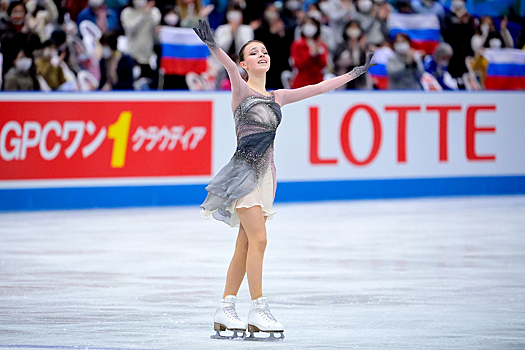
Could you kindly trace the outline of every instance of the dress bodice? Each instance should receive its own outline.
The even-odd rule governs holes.
[[[280,106],[275,102],[275,98],[273,94],[269,96],[258,94],[258,96],[249,96],[240,102],[234,112],[234,116],[237,139],[238,141],[244,137],[255,134],[260,133],[272,132],[275,133],[281,121],[282,116]]]

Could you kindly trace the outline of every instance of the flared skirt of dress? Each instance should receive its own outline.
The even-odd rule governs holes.
[[[237,208],[247,208],[255,206],[259,206],[262,208],[263,214],[268,219],[272,219],[275,214],[273,210],[273,204],[275,192],[274,185],[273,170],[271,166],[269,166],[257,183],[257,186],[249,193],[233,201],[226,209],[231,214],[229,223],[230,227],[240,227],[240,220],[237,212]],[[215,210],[210,210],[202,209],[201,214],[207,219],[214,214]]]

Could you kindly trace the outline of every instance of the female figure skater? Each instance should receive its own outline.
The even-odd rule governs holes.
[[[194,30],[228,72],[232,88],[232,109],[234,116],[237,138],[237,148],[229,163],[220,170],[206,188],[208,195],[201,207],[206,218],[213,217],[239,229],[235,251],[228,270],[223,298],[220,302],[214,317],[215,339],[237,338],[240,331],[244,340],[283,340],[284,326],[274,318],[269,309],[267,299],[262,292],[262,273],[263,259],[267,240],[265,222],[274,215],[272,207],[276,186],[276,179],[273,158],[273,147],[276,130],[281,121],[281,106],[330,91],[356,78],[368,70],[373,55],[369,54],[365,65],[355,68],[350,72],[317,84],[295,89],[283,89],[267,92],[265,88],[266,74],[270,67],[270,57],[263,43],[255,40],[247,42],[241,49],[239,54],[240,65],[248,74],[246,82],[242,79],[236,65],[216,43],[211,33],[209,25],[204,21],[199,21],[199,28]],[[235,309],[236,295],[246,273],[247,275],[252,302],[248,318],[248,327],[249,337],[245,336],[246,325],[237,315]],[[271,337],[265,338],[254,337],[254,332],[269,332]],[[220,331],[234,331],[233,336],[221,336]],[[274,337],[273,333],[280,333],[280,337]]]

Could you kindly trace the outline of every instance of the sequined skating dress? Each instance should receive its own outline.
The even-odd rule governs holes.
[[[312,85],[296,89],[281,89],[273,91],[266,95],[254,91],[240,75],[236,65],[227,55],[224,51],[215,45],[208,45],[217,59],[227,70],[232,86],[232,110],[234,116],[237,140],[237,148],[229,163],[225,165],[206,187],[208,194],[204,202],[201,206],[203,215],[207,218],[211,216],[234,227],[239,226],[240,222],[237,212],[237,208],[246,207],[261,206],[264,215],[270,220],[275,213],[273,208],[276,186],[276,172],[273,158],[274,144],[277,128],[282,120],[281,107],[286,104],[296,102],[309,97],[324,93],[344,84],[360,75],[361,73],[352,72]]]

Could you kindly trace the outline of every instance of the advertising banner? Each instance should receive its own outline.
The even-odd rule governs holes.
[[[212,135],[212,101],[140,101],[60,101],[18,102],[0,101],[1,118],[0,129],[0,180],[49,179],[174,176],[189,175],[211,175]]]

